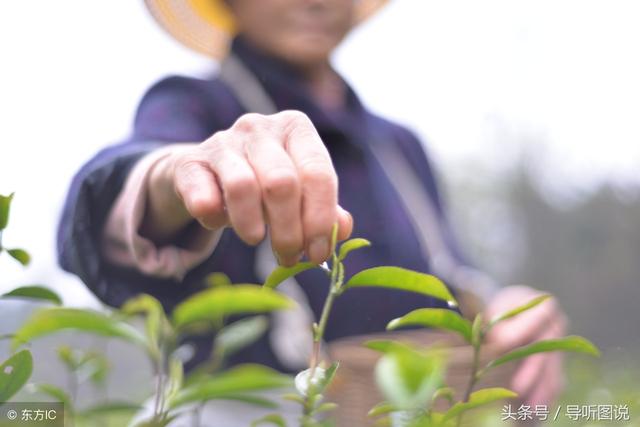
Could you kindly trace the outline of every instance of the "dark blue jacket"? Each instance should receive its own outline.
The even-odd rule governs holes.
[[[191,294],[202,289],[202,278],[212,272],[225,272],[234,282],[259,283],[254,271],[255,250],[241,241],[232,230],[226,230],[212,255],[188,274],[182,282],[146,276],[137,271],[111,264],[100,253],[100,238],[106,217],[130,170],[141,157],[164,144],[175,142],[202,141],[217,131],[228,128],[245,112],[230,90],[218,79],[200,79],[170,76],[153,86],[143,98],[138,109],[132,134],[126,142],[102,150],[80,170],[72,182],[61,219],[58,237],[59,261],[64,269],[77,275],[106,305],[119,306],[138,293],[148,293],[158,298],[168,310]],[[443,216],[442,206],[432,170],[422,145],[410,131],[368,112],[350,88],[346,108],[339,112],[326,112],[314,103],[295,70],[280,62],[254,51],[240,39],[235,39],[232,50],[257,76],[279,109],[295,109],[306,113],[311,119],[331,154],[339,179],[339,204],[352,213],[355,220],[354,236],[367,238],[373,243],[373,247],[353,253],[346,268],[348,275],[365,268],[380,265],[395,265],[429,273],[429,260],[424,259],[414,230],[395,192],[369,148],[370,140],[375,137],[397,146],[433,200],[439,215]],[[389,320],[419,307],[443,305],[433,299],[403,292],[375,289],[364,289],[344,294],[337,302],[326,332],[327,339],[382,331]],[[300,275],[299,281],[306,293],[315,314],[319,315],[327,290],[326,276],[317,270]],[[264,339],[240,355],[238,360],[259,362],[280,367]],[[208,348],[204,341],[197,359],[205,358]],[[379,84],[394,84],[392,78]],[[449,240],[456,255],[454,242]],[[444,234],[451,237],[447,228]]]

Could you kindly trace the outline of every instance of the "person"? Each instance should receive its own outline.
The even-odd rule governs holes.
[[[172,35],[192,48],[222,62],[219,74],[209,78],[169,77],[152,86],[140,102],[131,136],[124,142],[104,149],[82,168],[72,182],[60,223],[58,243],[61,266],[80,277],[103,302],[117,307],[140,292],[156,296],[168,310],[203,287],[203,277],[212,272],[224,272],[236,283],[261,283],[269,267],[269,244],[276,262],[289,267],[304,257],[318,264],[329,257],[331,228],[337,222],[341,241],[351,235],[370,239],[373,247],[352,253],[346,275],[376,265],[395,265],[425,272],[451,271],[441,265],[470,266],[455,243],[430,162],[421,142],[408,129],[372,114],[331,65],[330,55],[352,28],[383,5],[381,0],[202,0],[186,2],[146,0],[153,15]],[[338,298],[326,331],[327,340],[382,331],[389,320],[416,308],[445,306],[438,300],[390,290],[364,289]],[[519,317],[495,327],[489,338],[506,350],[532,341],[563,335],[566,321],[557,301],[552,299]],[[562,360],[556,353],[533,356],[519,365],[511,386],[531,405],[550,403],[562,388]],[[291,319],[280,327],[280,340],[272,339],[275,330],[234,358],[234,362],[260,362],[282,370],[297,370],[294,342]],[[311,310],[302,316],[318,316],[326,293],[322,272],[309,271],[299,276],[294,292]],[[541,292],[525,286],[507,286],[493,293],[485,308],[488,317],[525,302]],[[210,348],[205,341],[196,341],[195,362],[205,359]],[[393,165],[415,185],[408,190],[389,170]],[[415,225],[429,215],[432,234]],[[428,208],[416,219],[409,204],[417,202],[417,209]],[[381,84],[393,85],[402,70]],[[453,275],[446,280],[457,290]]]

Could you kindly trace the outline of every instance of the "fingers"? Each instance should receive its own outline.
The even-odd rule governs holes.
[[[511,380],[511,387],[521,398],[526,399],[530,394],[539,379],[544,376],[546,364],[548,362],[549,354],[536,354],[525,359],[520,363],[514,375]]]
[[[201,161],[187,157],[178,163],[175,167],[175,173],[174,184],[176,192],[182,200],[185,207],[189,214],[201,223],[205,228],[212,229],[220,228],[224,226],[229,222],[225,210],[221,192],[217,185],[215,176],[207,164]]]
[[[566,378],[564,370],[564,356],[558,353],[556,354],[550,354],[545,365],[545,373],[539,380],[531,391],[527,399],[527,403],[532,406],[539,405],[551,405],[559,398],[565,386]],[[549,379],[553,381],[544,382]]]
[[[350,213],[338,205],[338,237],[338,241],[342,241],[349,238],[353,230],[353,219]]]
[[[281,143],[274,138],[268,136],[262,141],[249,141],[246,146],[247,156],[256,176],[261,188],[262,200],[265,210],[271,238],[272,247],[281,265],[292,266],[301,258],[304,248],[304,237],[301,216],[301,186],[296,169]]]
[[[253,170],[245,158],[235,150],[229,149],[219,150],[212,156],[210,165],[220,184],[229,221],[236,233],[242,240],[251,245],[255,245],[263,239],[265,234],[265,222],[263,217],[261,189]],[[229,142],[221,142],[224,144]]]
[[[287,111],[270,116],[247,114],[238,119],[230,129],[217,133],[205,142],[176,169],[176,191],[183,200],[187,210],[207,228],[218,228],[230,224],[240,238],[248,244],[255,245],[264,238],[268,225],[273,249],[281,264],[289,266],[298,261],[305,252],[310,261],[320,264],[329,257],[333,226],[338,222],[338,237],[341,241],[349,236],[353,228],[353,218],[338,205],[338,180],[328,152],[311,122],[303,113]]]
[[[555,353],[543,353],[531,356],[522,361],[512,379],[511,384],[512,389],[518,393],[523,400],[533,403],[542,404],[549,401],[553,396],[561,387],[561,375],[556,371],[561,370],[561,354]],[[562,336],[565,332],[563,323],[559,321],[552,323],[544,333],[536,337],[532,341],[551,339]]]
[[[316,263],[324,262],[330,254],[330,246],[332,229],[338,218],[337,200],[338,192],[338,186],[337,177],[329,155],[319,136],[308,118],[301,113],[289,111],[280,114],[285,135],[285,146],[297,170],[300,181],[302,196],[302,212],[301,217],[304,233],[306,251],[310,260]]]
[[[566,319],[554,297],[514,318],[498,323],[491,331],[489,335],[489,340],[494,342],[506,350],[527,344],[540,338],[543,334],[547,334],[549,330],[557,331],[566,329]],[[487,311],[489,318],[507,311],[515,307],[526,303],[542,293],[531,288],[520,286],[514,286],[505,289],[492,303]]]
[[[555,299],[550,299],[512,319],[500,323],[491,330],[488,339],[506,351],[541,340],[557,338],[565,335],[567,324],[566,318]],[[528,357],[521,362],[511,380],[511,388],[519,394],[521,400],[530,405],[538,405],[551,403],[559,394],[564,386],[563,362],[562,354],[556,353],[545,353]],[[524,286],[511,286],[501,291],[490,305],[486,311],[487,317],[491,318],[530,301],[542,293],[532,288]]]

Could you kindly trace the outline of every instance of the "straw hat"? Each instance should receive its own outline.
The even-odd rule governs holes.
[[[219,59],[226,55],[230,41],[236,31],[233,15],[223,0],[145,0],[146,5],[156,20],[174,37],[188,47],[203,54]],[[356,24],[373,14],[389,0],[356,0]]]

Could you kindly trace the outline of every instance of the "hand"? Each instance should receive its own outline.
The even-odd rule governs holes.
[[[488,341],[497,345],[499,349],[506,352],[520,346],[532,343],[539,340],[557,338],[565,336],[567,320],[556,299],[552,298],[529,310],[513,318],[497,324],[489,333]],[[558,352],[537,354],[524,359],[519,365],[512,379],[511,388],[519,394],[519,398],[527,405],[551,405],[563,390],[565,382],[563,364],[563,355]],[[524,286],[511,286],[501,290],[488,306],[486,310],[486,319],[490,319],[511,309],[526,303],[543,293],[532,288]]]
[[[163,166],[155,168],[151,175],[150,207],[144,221],[146,233],[161,239],[177,232],[195,218],[205,228],[215,230],[229,225],[246,244],[255,245],[264,239],[268,227],[273,250],[280,263],[287,266],[295,264],[305,251],[311,261],[321,263],[330,255],[330,243],[333,224],[339,223],[339,240],[347,238],[352,230],[352,217],[337,204],[338,192],[338,180],[329,155],[315,128],[306,115],[295,111],[285,111],[274,115],[247,114],[241,117],[227,130],[216,133],[204,142],[170,156]]]

